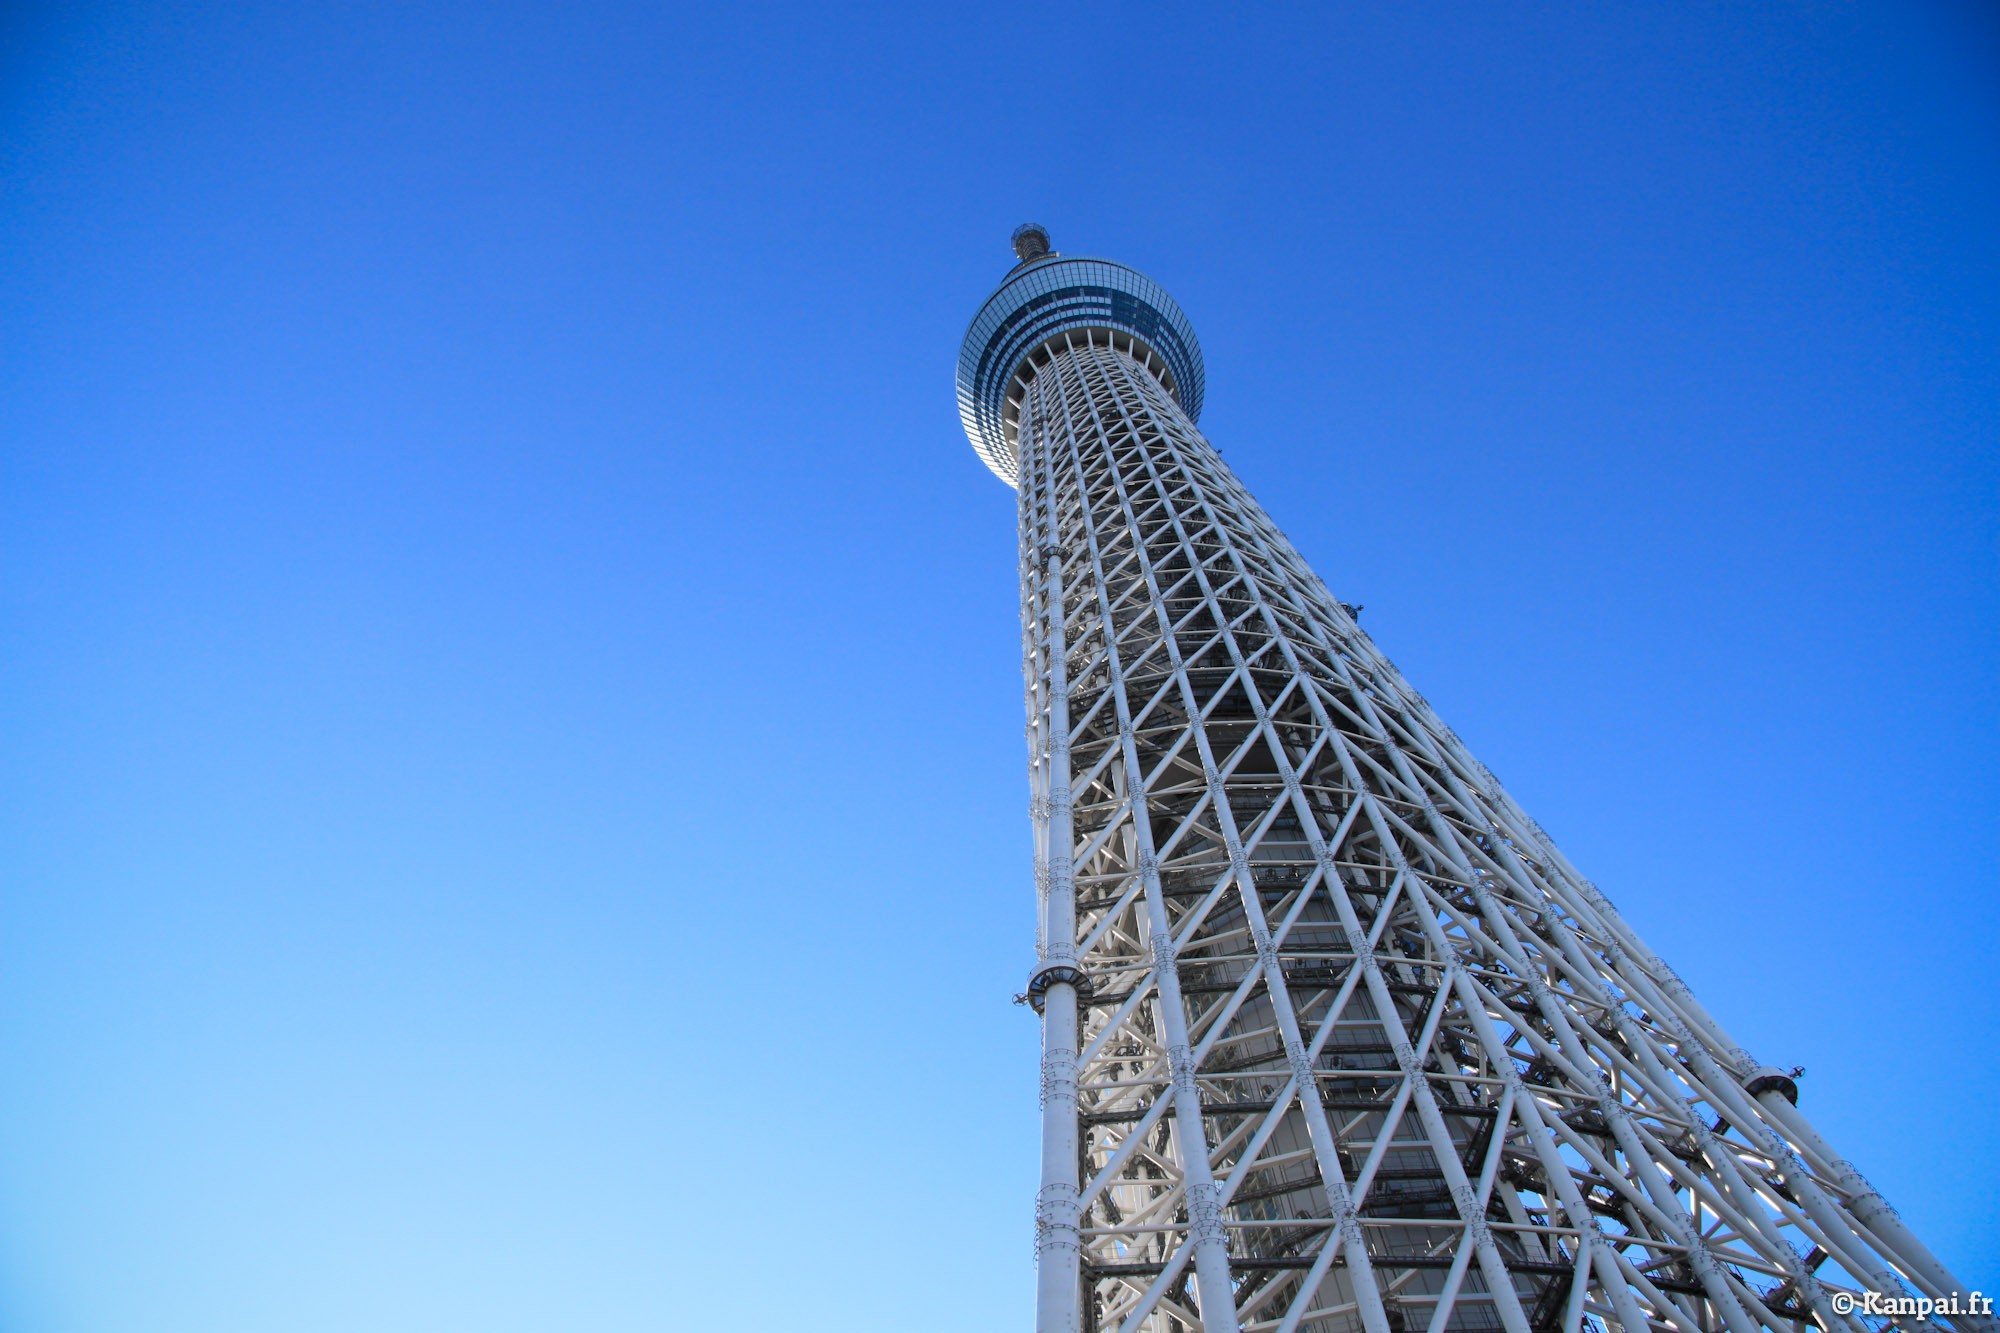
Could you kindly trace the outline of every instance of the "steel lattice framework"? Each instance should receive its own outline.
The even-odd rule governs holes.
[[[1016,234],[1022,262],[975,320],[960,365],[961,408],[981,455],[1017,489],[1040,943],[1027,996],[1042,1014],[1044,1151],[1036,1227],[1040,1333],[1263,1330],[1368,1333],[1830,1330],[1863,1333],[1884,1321],[1840,1312],[1842,1292],[1917,1293],[1939,1302],[1969,1295],[1798,1112],[1793,1078],[1749,1057],[1433,713],[1301,559],[1196,428],[1201,361],[1184,315],[1149,279],[1114,264],[1055,256],[1034,226]],[[1927,1327],[1991,1327],[1972,1313]]]

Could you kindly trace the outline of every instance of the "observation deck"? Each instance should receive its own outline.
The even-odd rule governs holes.
[[[1010,485],[1016,484],[1019,405],[1038,367],[1047,363],[1058,346],[1082,330],[1125,351],[1160,380],[1190,420],[1199,420],[1205,372],[1195,331],[1176,302],[1155,281],[1128,266],[1097,257],[1061,255],[1050,250],[1047,230],[1029,223],[1014,232],[1014,249],[1021,260],[974,316],[963,341],[956,374],[960,414],[972,446],[991,470]]]

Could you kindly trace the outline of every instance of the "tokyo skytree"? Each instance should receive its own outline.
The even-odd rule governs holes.
[[[1018,263],[971,321],[957,368],[958,405],[974,450],[1018,495],[1019,553],[1039,940],[1025,996],[1042,1019],[1042,1149],[1036,1237],[1038,1333],[1472,1333],[1716,1333],[1994,1329],[1994,1320],[1798,1110],[1796,1077],[1748,1055],[1417,694],[1294,549],[1198,429],[1205,370],[1193,328],[1167,292],[1129,266],[1051,252],[1046,230],[1030,224],[1014,233]]]

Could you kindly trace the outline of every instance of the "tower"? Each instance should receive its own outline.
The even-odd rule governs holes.
[[[1039,931],[1027,994],[1043,1023],[1041,1180],[1036,1237],[1039,1333],[1447,1333],[1639,1333],[1879,1329],[1862,1293],[1933,1303],[1927,1328],[1992,1329],[1992,1319],[1798,1112],[1794,1076],[1751,1059],[1443,724],[1301,559],[1198,430],[1205,372],[1192,326],[1160,286],[1123,264],[1051,252],[1047,231],[1029,224],[1014,235],[1018,263],[972,320],[958,362],[959,409],[975,451],[1017,494]]]

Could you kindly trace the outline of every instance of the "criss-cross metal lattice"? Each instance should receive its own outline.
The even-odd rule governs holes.
[[[1125,330],[1084,327],[1060,331],[1021,360],[1006,401],[1019,513],[1033,814],[1043,932],[1029,993],[1044,1019],[1044,1157],[1036,1239],[1041,1333],[1261,1330],[1370,1333],[1831,1330],[1861,1333],[1883,1322],[1837,1311],[1841,1291],[1913,1292],[1944,1301],[1964,1290],[1797,1112],[1792,1078],[1752,1061],[1436,717],[1287,542],[1182,410],[1159,358]],[[1990,1321],[1932,1317],[1928,1327],[1976,1328]]]

